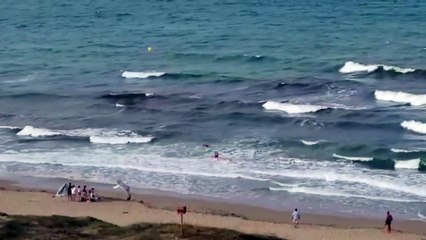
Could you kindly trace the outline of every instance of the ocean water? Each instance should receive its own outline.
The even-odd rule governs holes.
[[[111,183],[118,179],[126,180],[131,186],[218,197],[279,209],[289,209],[302,206],[304,212],[325,212],[334,214],[380,216],[389,209],[398,217],[425,219],[426,211],[426,14],[426,3],[420,0],[370,1],[257,1],[251,0],[171,1],[63,1],[17,1],[3,0],[0,4],[0,174],[72,178]],[[220,160],[212,159],[213,151],[221,152]]]

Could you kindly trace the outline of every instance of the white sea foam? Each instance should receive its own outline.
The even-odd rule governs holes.
[[[48,129],[40,128],[36,128],[32,126],[25,126],[22,130],[17,133],[18,136],[26,136],[37,137],[54,136],[63,135],[63,134],[57,131],[52,130]]]
[[[329,107],[323,106],[313,105],[303,104],[299,104],[283,103],[272,101],[268,101],[261,106],[267,110],[275,110],[287,112],[288,114],[292,114],[309,113],[316,112],[320,110],[326,109]]]
[[[402,127],[406,129],[417,133],[426,134],[426,124],[418,121],[410,120],[412,121],[403,121],[401,124]]]
[[[165,72],[157,72],[153,71],[149,72],[139,72],[125,71],[122,73],[122,77],[127,78],[143,78],[141,79],[152,77],[159,77],[165,74]]]
[[[8,129],[13,130],[22,129],[20,127],[12,126],[0,126],[0,129]]]
[[[269,189],[272,191],[285,191],[291,193],[300,193],[316,195],[325,196],[339,197],[352,198],[360,198],[374,200],[381,200],[397,202],[419,202],[416,200],[405,199],[397,198],[391,198],[379,196],[373,196],[363,195],[351,194],[338,191],[328,191],[323,189],[313,188],[304,187],[282,188],[278,188],[270,187]]]
[[[310,141],[304,140],[300,140],[303,144],[309,146],[316,145],[322,142],[324,142],[324,140]]]
[[[348,73],[365,72],[373,72],[377,70],[377,69],[381,67],[386,71],[393,71],[405,74],[406,73],[414,72],[417,69],[409,68],[403,68],[395,66],[391,66],[379,64],[376,64],[366,65],[351,61],[347,61],[339,70],[340,73],[344,73],[344,74]]]
[[[421,159],[419,157],[418,159],[404,160],[395,160],[395,169],[419,169],[420,165],[420,163]]]
[[[355,157],[339,155],[335,153],[334,152],[333,157],[347,160],[354,161],[372,161],[373,159],[373,157]]]
[[[90,136],[89,138],[91,143],[104,144],[119,144],[138,143],[147,143],[152,141],[153,139],[153,137],[145,136],[147,137],[141,137],[143,136],[137,137],[130,137],[118,136],[112,137],[94,136]]]
[[[324,181],[331,182],[341,181],[342,182],[364,184],[374,188],[385,189],[393,191],[400,193],[405,193],[415,195],[424,198],[426,197],[426,190],[419,189],[419,187],[406,185],[399,183],[390,182],[379,179],[375,179],[368,176],[363,176],[348,174],[344,174],[331,171],[317,171],[295,170],[287,170],[283,171],[253,171],[254,173],[263,175],[276,176],[280,176],[299,179],[307,179]]]
[[[401,103],[408,103],[413,106],[417,106],[424,105],[426,104],[426,94],[413,94],[404,92],[384,91],[376,90],[375,93],[375,98],[378,100],[385,101],[389,101]]]
[[[89,128],[85,129],[63,130],[54,130],[41,128],[37,128],[32,126],[26,126],[16,134],[19,136],[44,137],[60,136],[79,137],[88,137],[91,143],[114,144],[141,143],[146,143],[150,142],[155,138],[152,136],[141,136],[131,131],[125,130],[98,129]]]
[[[426,222],[426,216],[419,212],[418,211],[417,216],[420,218],[415,220],[418,220],[424,222]]]
[[[411,150],[401,149],[395,148],[391,148],[391,151],[395,153],[406,153],[415,152],[419,152],[419,150]]]

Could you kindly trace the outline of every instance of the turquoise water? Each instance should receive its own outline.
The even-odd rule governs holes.
[[[426,68],[425,64],[426,42],[426,3],[412,0],[387,2],[379,1],[340,2],[328,1],[138,1],[69,1],[1,1],[0,8],[0,167],[2,174],[70,177],[107,182],[121,178],[136,186],[230,198],[277,208],[293,208],[295,204],[321,211],[333,210],[338,214],[366,215],[390,209],[407,218],[418,218],[425,215],[425,142]],[[211,158],[215,150],[221,153],[220,162]]]

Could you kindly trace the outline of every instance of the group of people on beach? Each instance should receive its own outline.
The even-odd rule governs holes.
[[[79,184],[77,187],[71,183],[69,183],[67,189],[67,196],[69,201],[88,202],[95,202],[100,201],[100,197],[96,194],[94,187],[88,190],[87,186],[85,184],[82,189]]]

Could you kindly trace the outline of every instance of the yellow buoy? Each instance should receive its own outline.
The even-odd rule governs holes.
[[[147,48],[148,52],[152,52],[153,49],[150,47]]]

